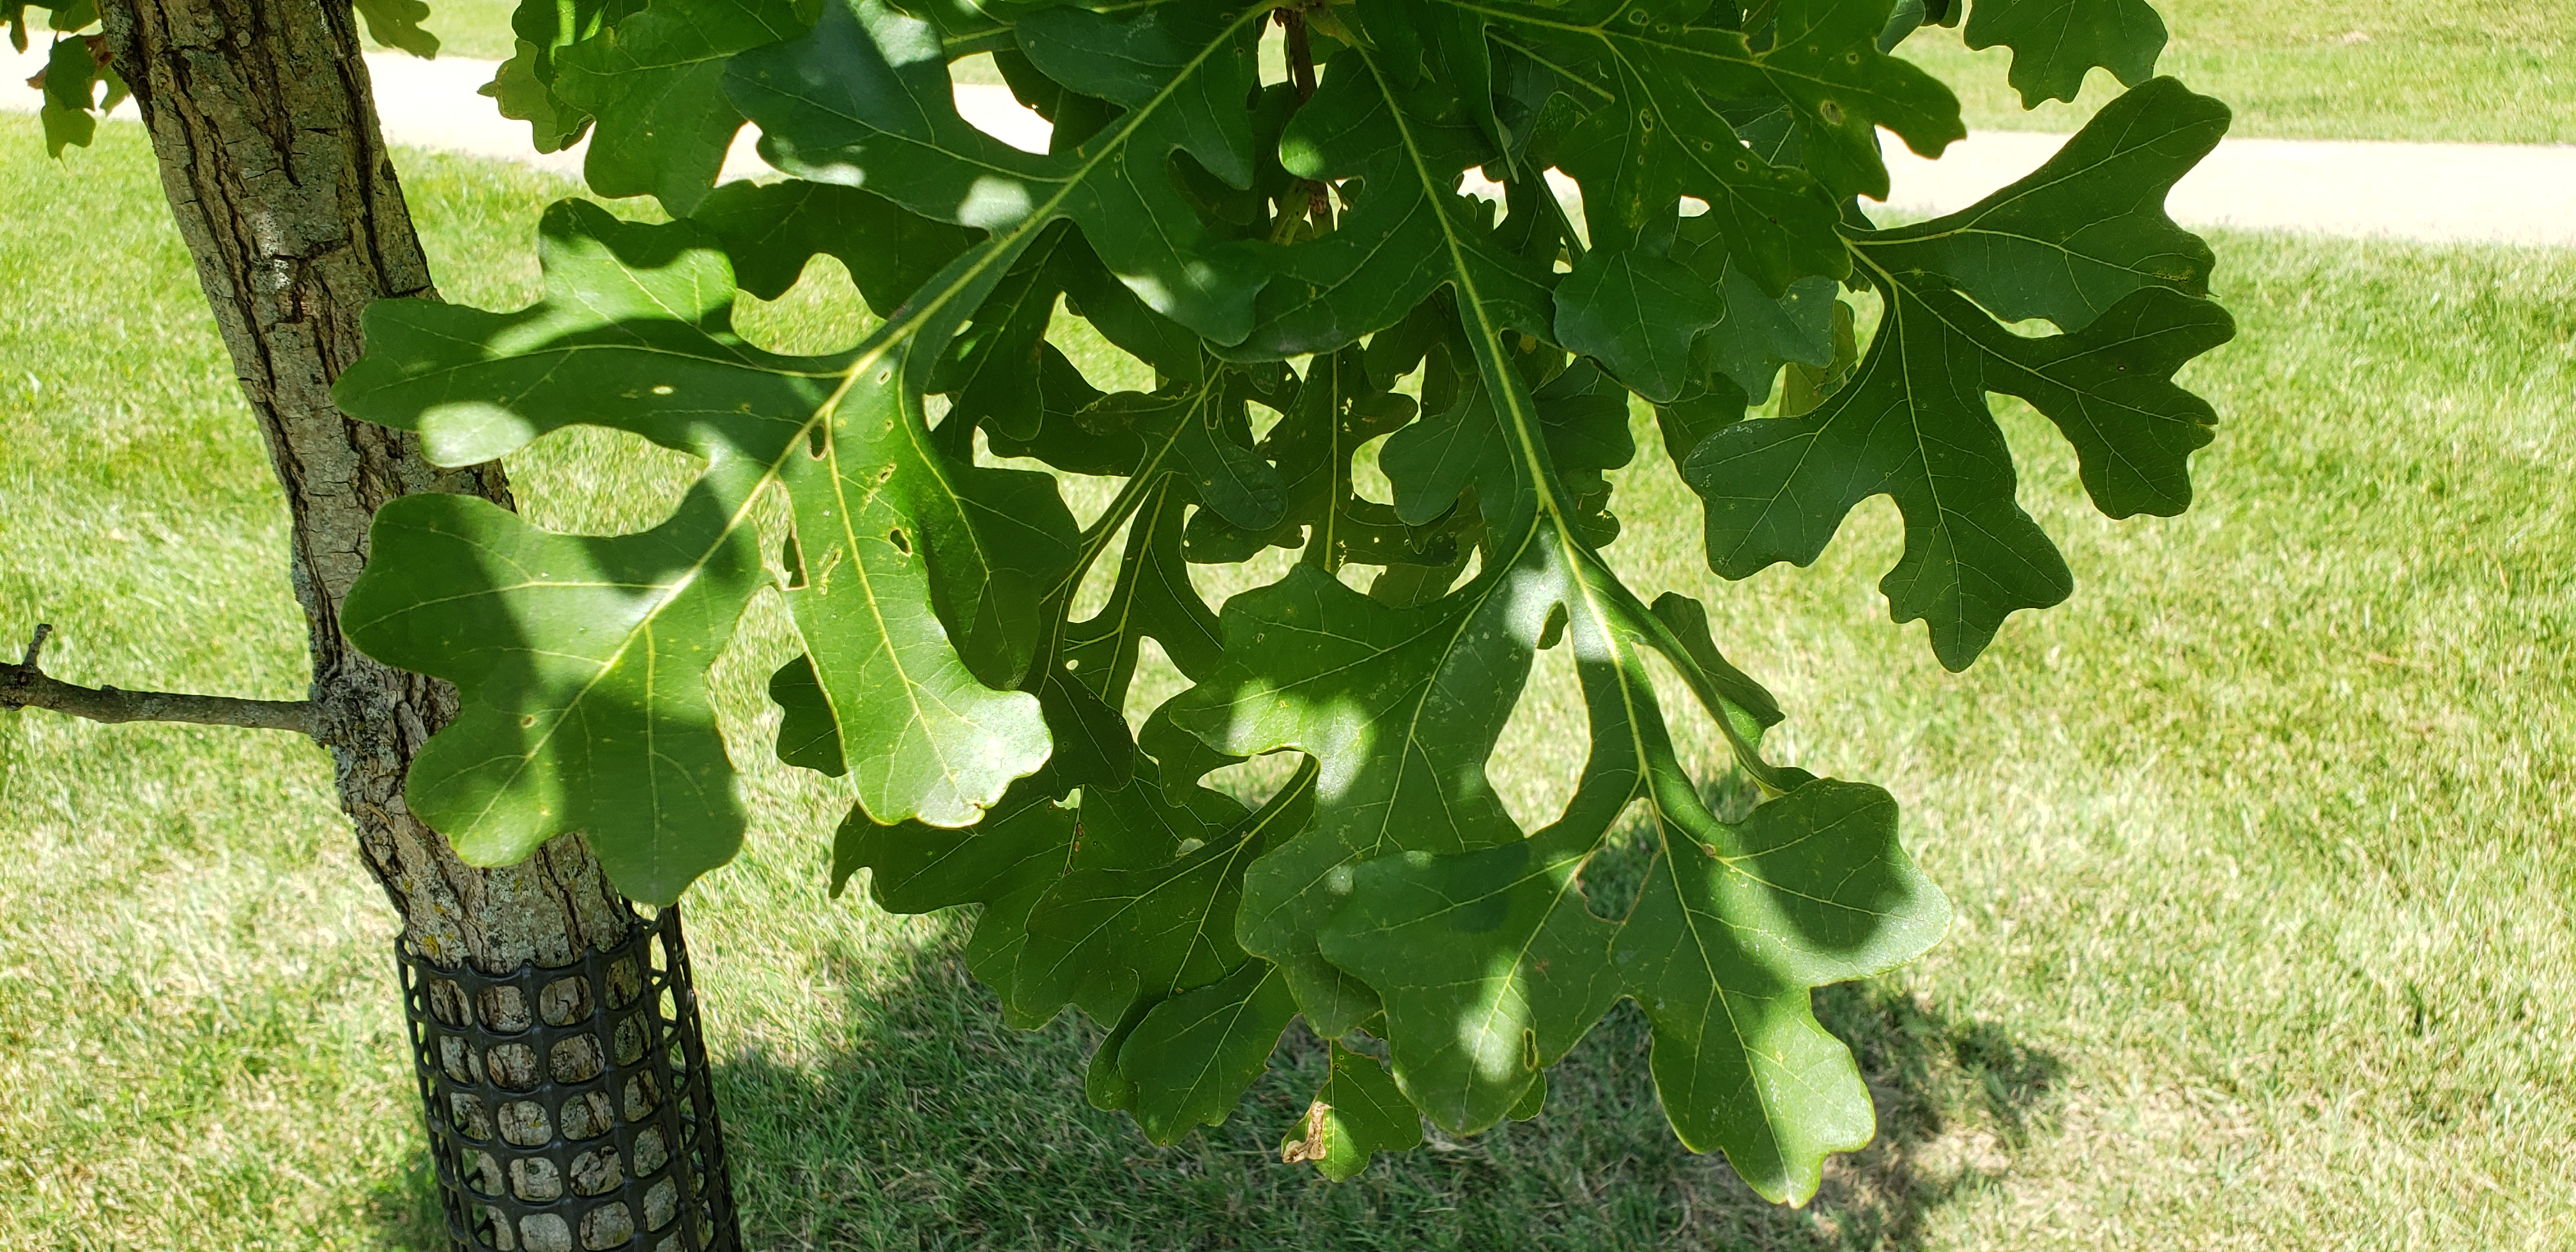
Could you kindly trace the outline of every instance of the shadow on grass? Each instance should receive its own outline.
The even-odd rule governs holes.
[[[413,1154],[399,1173],[380,1180],[367,1198],[365,1215],[375,1234],[369,1246],[384,1252],[450,1252],[436,1190],[436,1180],[426,1151]],[[416,1113],[416,1107],[405,1104],[406,1111]]]
[[[2058,1063],[1981,1023],[1956,1020],[1895,990],[1865,983],[1818,992],[1819,1018],[1854,1047],[1877,1101],[1881,1136],[1868,1150],[1834,1161],[1820,1197],[1804,1211],[1773,1207],[1741,1184],[1719,1159],[1687,1153],[1664,1124],[1648,1076],[1645,1019],[1624,1003],[1552,1075],[1551,1099],[1541,1117],[1460,1142],[1441,1137],[1337,1187],[1277,1160],[1279,1138],[1301,1114],[1325,1067],[1322,1044],[1293,1027],[1264,1077],[1230,1119],[1170,1147],[1153,1147],[1124,1116],[1099,1113],[1083,1101],[1082,1067],[1097,1031],[1069,1015],[1031,1033],[1010,1029],[991,997],[965,975],[958,923],[895,969],[869,968],[839,952],[818,961],[816,979],[845,997],[847,1036],[831,1055],[791,1060],[756,1052],[718,1060],[715,1075],[751,1248],[1549,1248],[1843,1249],[1916,1247],[1933,1210],[2001,1176],[2047,1114]]]

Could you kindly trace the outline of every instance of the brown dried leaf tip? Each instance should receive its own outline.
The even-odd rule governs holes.
[[[1332,1106],[1319,1100],[1311,1103],[1306,1115],[1306,1132],[1304,1138],[1282,1145],[1282,1163],[1322,1162],[1328,1154],[1328,1131],[1327,1118]]]

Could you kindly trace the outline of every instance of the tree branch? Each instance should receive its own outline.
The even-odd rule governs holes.
[[[50,624],[39,624],[20,664],[0,664],[0,711],[31,706],[104,723],[156,721],[288,730],[319,738],[320,720],[312,701],[274,701],[203,695],[126,691],[111,687],[89,688],[57,680],[40,672],[41,652],[52,631]]]

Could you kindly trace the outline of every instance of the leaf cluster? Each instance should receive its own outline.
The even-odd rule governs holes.
[[[101,30],[96,0],[11,0],[0,4],[0,22],[8,25],[10,44],[20,53],[29,49],[29,8],[45,9],[52,37],[44,66],[27,83],[42,93],[39,118],[49,154],[59,158],[66,146],[88,147],[94,136],[97,122],[126,98],[130,92],[110,63],[106,37]]]
[[[1365,0],[1295,6],[1152,0],[543,0],[519,11],[520,50],[494,88],[545,148],[587,133],[594,190],[656,196],[673,221],[639,225],[571,200],[544,218],[545,297],[515,313],[393,301],[368,312],[369,352],[337,386],[349,413],[420,433],[433,460],[472,464],[572,423],[620,429],[699,459],[704,471],[667,519],[629,536],[560,535],[475,498],[410,496],[385,507],[343,625],[373,656],[456,683],[464,709],[413,766],[409,803],[474,861],[500,863],[582,831],[623,890],[664,901],[733,855],[746,827],[706,676],[754,596],[781,595],[803,650],[772,677],[780,758],[846,788],[833,871],[901,912],[979,905],[970,963],[1019,1022],[1078,1008],[1104,1027],[1088,1092],[1164,1141],[1226,1117],[1294,1018],[1333,1043],[1332,1078],[1282,1152],[1339,1178],[1420,1137],[1416,1112],[1459,1134],[1541,1109],[1547,1068],[1623,997],[1653,1022],[1655,1080],[1676,1132],[1778,1200],[1812,1195],[1823,1156],[1867,1141],[1871,1106],[1849,1055],[1809,1012],[1810,988],[1892,968],[1938,941],[1949,906],[1904,852],[1888,794],[1769,760],[1760,744],[1783,710],[1720,651],[1699,601],[1633,592],[1604,553],[1620,536],[1611,474],[1636,459],[1632,406],[1705,507],[1710,566],[1729,578],[1816,558],[1853,505],[1888,494],[1905,517],[1905,554],[1881,586],[1951,669],[1968,665],[2010,614],[2069,594],[2066,562],[2024,510],[1990,394],[2023,398],[2074,444],[2091,497],[2111,516],[2180,511],[2214,414],[2171,377],[2232,332],[2207,295],[2211,252],[2162,213],[2164,191],[2218,140],[2225,108],[2148,72],[2163,34],[2132,0],[1976,0],[1970,35],[2015,48],[2015,76],[2049,92],[2099,64],[2135,84],[2041,169],[1959,214],[1881,229],[1858,206],[1889,189],[1879,131],[1931,156],[1964,133],[1950,92],[1887,48],[1954,7],[1870,0]],[[1590,753],[1563,814],[1529,831],[1497,799],[1488,763],[1542,649],[1572,653]],[[771,298],[836,257],[878,320],[846,350],[803,358],[763,351],[733,327],[736,292]],[[1051,129],[1046,152],[1013,149],[960,115],[952,66],[982,53]],[[1674,745],[1670,717],[1707,718],[1755,804],[1722,812]],[[1103,391],[1052,338],[1073,317],[1152,372],[1151,389]],[[1277,551],[1289,572],[1213,607],[1191,571]],[[1651,857],[1632,904],[1588,896],[1585,871],[1625,838]],[[714,185],[725,148],[747,121],[782,179]],[[1131,723],[1146,640],[1190,685]],[[1060,484],[1087,475],[1116,485],[1106,511],[1078,522]],[[1247,798],[1232,766],[1277,753],[1295,764]]]

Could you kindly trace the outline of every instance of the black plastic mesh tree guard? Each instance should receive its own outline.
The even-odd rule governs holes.
[[[627,941],[565,967],[524,966],[506,975],[438,968],[397,941],[407,1018],[448,1233],[455,1247],[476,1252],[736,1252],[739,1239],[678,911],[667,907],[650,919],[638,917]]]

